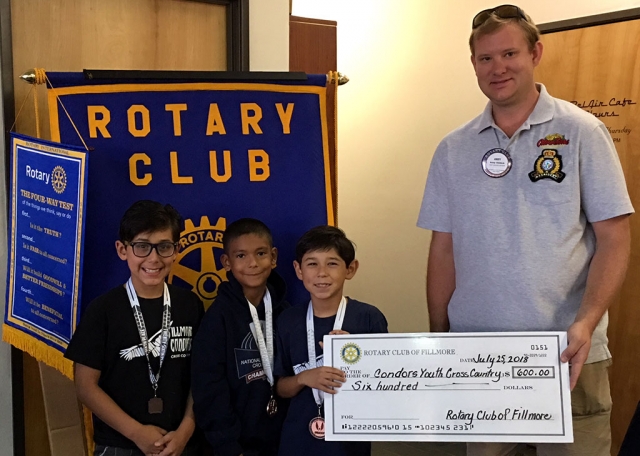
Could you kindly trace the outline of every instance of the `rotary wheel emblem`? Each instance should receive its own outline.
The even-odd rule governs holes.
[[[180,250],[173,265],[168,278],[169,283],[175,284],[180,280],[190,285],[193,292],[197,294],[203,302],[206,310],[211,304],[217,295],[219,285],[226,280],[226,272],[220,261],[220,256],[223,252],[223,233],[226,228],[226,219],[221,217],[215,225],[211,225],[207,216],[202,216],[198,227],[189,219],[185,220],[185,228],[180,237]]]
[[[51,182],[52,180],[52,186],[55,192],[59,194],[63,193],[66,187],[67,180],[66,177],[66,173],[61,166],[56,166],[52,171]]]
[[[353,364],[357,363],[360,359],[362,354],[360,348],[357,344],[349,343],[342,347],[340,352],[342,360],[348,364]]]

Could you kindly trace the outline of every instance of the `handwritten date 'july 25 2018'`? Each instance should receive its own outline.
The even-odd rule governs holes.
[[[529,359],[529,355],[525,354],[521,355],[495,355],[489,354],[485,355],[479,354],[475,357],[471,358],[461,358],[460,361],[463,362],[481,364],[489,364],[489,369],[495,364],[527,363]]]

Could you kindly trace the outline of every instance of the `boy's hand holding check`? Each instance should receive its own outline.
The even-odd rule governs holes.
[[[341,370],[330,367],[321,367],[302,372],[298,376],[298,382],[303,386],[308,386],[334,395],[337,392],[332,388],[339,388],[346,380],[345,373]],[[334,330],[328,333],[331,335],[336,335],[349,334],[348,332],[341,330]],[[323,343],[321,340],[319,343],[323,349]],[[303,374],[307,374],[303,379]]]
[[[324,366],[304,371],[294,377],[300,386],[307,386],[330,394],[334,394],[337,392],[333,388],[340,388],[346,380],[345,374],[342,370],[331,367]]]
[[[278,393],[281,397],[288,398],[295,396],[306,386],[331,394],[336,394],[335,388],[340,388],[346,381],[346,376],[343,370],[331,367],[323,366],[304,371],[294,376],[281,378],[276,387]],[[342,330],[333,330],[328,334],[335,335],[350,334]],[[320,346],[323,347],[322,341],[319,341]]]

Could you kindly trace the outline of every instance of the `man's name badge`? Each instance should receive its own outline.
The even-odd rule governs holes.
[[[269,417],[272,417],[276,415],[278,410],[277,402],[273,395],[272,395],[267,405],[267,406],[266,410]]]
[[[309,424],[309,430],[311,435],[316,439],[323,440],[325,436],[325,423],[324,419],[320,416],[319,416],[312,419]]]
[[[160,398],[156,397],[149,399],[148,406],[148,413],[151,414],[158,414],[162,413],[163,409],[163,400]]]
[[[505,176],[510,170],[512,166],[512,160],[509,154],[506,150],[499,148],[492,149],[485,153],[482,160],[482,167],[485,174],[490,177],[495,178],[499,178]]]

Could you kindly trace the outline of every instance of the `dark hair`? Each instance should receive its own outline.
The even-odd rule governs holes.
[[[352,263],[355,258],[355,248],[353,243],[346,236],[343,230],[332,226],[324,225],[313,228],[308,231],[298,240],[295,251],[297,263],[301,263],[304,255],[309,252],[316,251],[327,251],[334,248],[338,254],[345,262],[347,267]]]
[[[259,220],[251,218],[242,218],[231,223],[225,230],[223,238],[223,248],[225,253],[229,253],[230,244],[235,240],[244,235],[252,234],[263,237],[266,239],[271,247],[273,246],[273,238],[270,230],[266,224]]]
[[[170,204],[164,205],[156,201],[148,200],[141,200],[136,202],[128,208],[121,219],[119,231],[119,239],[123,242],[131,242],[138,234],[143,233],[170,229],[172,234],[172,241],[178,242],[180,235],[182,222],[182,218],[178,212]]]

